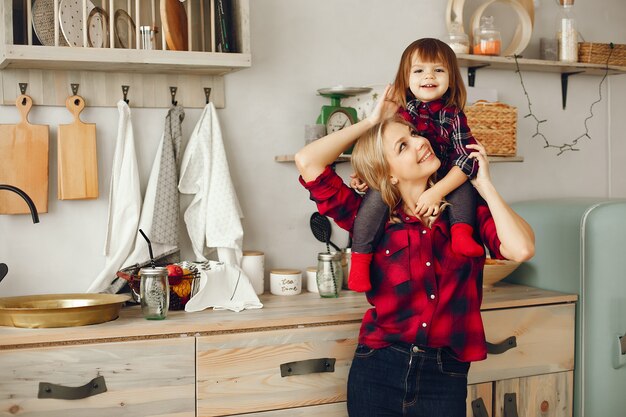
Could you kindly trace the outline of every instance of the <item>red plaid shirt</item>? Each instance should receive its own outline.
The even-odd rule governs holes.
[[[468,150],[465,146],[476,142],[467,123],[467,119],[464,113],[454,106],[445,107],[443,99],[436,100],[431,102],[422,102],[414,98],[408,102],[406,111],[402,109],[398,112],[407,120],[412,123],[421,134],[429,139],[435,153],[442,163],[439,173],[441,177],[446,175],[453,166],[457,166],[470,178],[474,178],[478,169],[478,165],[474,159],[469,158],[469,153],[473,150]]]
[[[431,228],[426,227],[417,218],[398,211],[401,221],[395,224],[388,222],[383,237],[375,250],[371,268],[372,290],[366,294],[368,301],[373,307],[364,314],[358,342],[373,348],[383,348],[397,341],[432,347],[449,347],[461,361],[483,360],[486,356],[486,344],[480,309],[482,298],[482,274],[484,257],[473,258],[456,255],[451,249],[449,225],[445,211],[434,223]],[[332,217],[341,228],[351,231],[362,198],[346,185],[336,173],[328,167],[317,179],[307,183],[300,177],[300,181],[309,192],[320,213]],[[477,240],[483,242],[490,251],[493,257],[502,258],[499,249],[500,244],[491,213],[482,200],[477,209]]]

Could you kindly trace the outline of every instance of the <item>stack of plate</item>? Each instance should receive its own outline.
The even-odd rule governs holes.
[[[59,46],[64,46],[81,47],[86,46],[83,42],[83,17],[82,0],[61,0],[59,4],[59,14],[58,18],[60,27]],[[54,37],[55,27],[54,3],[53,0],[35,0],[32,9],[32,24],[36,35],[43,46],[55,46],[55,41]],[[106,36],[103,29],[105,25],[100,14],[95,14],[89,23],[90,37],[94,47],[102,47],[106,45]],[[87,0],[87,16],[95,8],[94,4],[89,0]]]

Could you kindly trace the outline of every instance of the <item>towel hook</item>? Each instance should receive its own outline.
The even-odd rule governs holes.
[[[123,94],[123,99],[126,104],[129,104],[129,101],[127,97],[129,90],[129,86],[127,85],[123,85],[121,86]]]
[[[73,95],[77,95],[78,94],[79,84],[77,83],[72,83],[71,86],[71,88]]]
[[[170,86],[170,93],[172,98],[171,102],[173,106],[176,106],[178,104],[176,100],[175,99],[176,97],[177,87]]]
[[[21,94],[21,95],[25,95],[27,89],[28,83],[18,83]],[[26,98],[24,97],[22,100],[22,105],[25,106],[27,102]]]
[[[211,88],[209,87],[204,87],[204,89],[206,100],[206,104],[209,104],[210,100]]]

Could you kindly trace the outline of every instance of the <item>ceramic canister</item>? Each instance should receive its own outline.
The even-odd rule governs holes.
[[[307,291],[311,292],[318,293],[319,291],[317,283],[317,267],[315,266],[311,266],[306,268],[306,283]]]
[[[243,255],[241,265],[242,270],[248,277],[256,294],[259,295],[263,294],[264,290],[265,275],[264,266],[264,253],[260,251],[249,250],[243,251]]]
[[[274,269],[270,271],[270,292],[275,295],[280,295],[284,296],[291,295],[296,295],[301,293],[302,285],[302,275],[300,270],[294,269]]]

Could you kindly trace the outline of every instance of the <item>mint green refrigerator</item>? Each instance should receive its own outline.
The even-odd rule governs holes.
[[[596,199],[553,199],[520,202],[512,204],[513,208],[532,225],[536,235],[536,253],[533,259],[521,265],[506,281],[552,290],[579,294],[576,310],[576,355],[574,375],[574,417],[626,417],[626,200]]]

